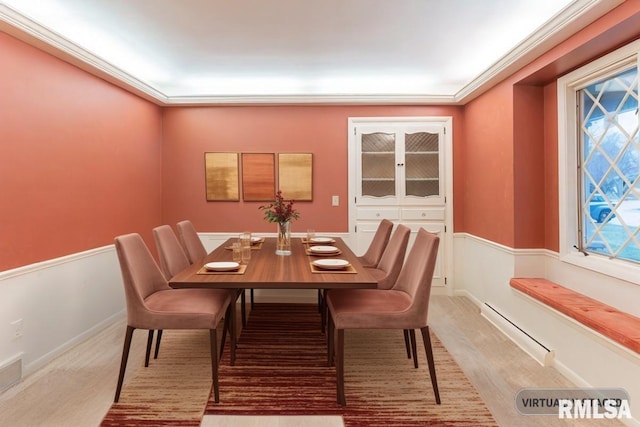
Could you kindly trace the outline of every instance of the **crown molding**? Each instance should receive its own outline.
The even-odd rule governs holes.
[[[455,94],[445,95],[415,94],[383,94],[261,95],[225,96],[204,95],[200,96],[169,96],[55,32],[41,25],[8,6],[0,4],[0,30],[9,34],[101,78],[160,106],[217,105],[221,104],[238,105],[281,105],[302,104],[337,105],[463,105],[481,94],[541,54],[569,37],[582,28],[625,1],[623,0],[578,0],[571,4]]]
[[[564,9],[497,61],[489,68],[456,93],[454,97],[456,103],[465,104],[480,95],[542,54],[570,37],[577,32],[624,2],[626,0],[579,0],[570,4]]]

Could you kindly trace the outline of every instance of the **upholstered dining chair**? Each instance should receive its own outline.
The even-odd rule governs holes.
[[[120,369],[114,403],[119,401],[134,329],[146,329],[150,331],[150,338],[153,330],[176,329],[209,329],[212,377],[215,401],[219,402],[218,372],[217,327],[225,312],[229,316],[233,300],[230,293],[224,290],[216,289],[172,289],[167,281],[140,235],[135,233],[115,237],[115,245],[124,284],[127,312],[127,324]]]
[[[208,254],[198,235],[196,230],[190,220],[183,220],[176,224],[180,241],[190,263],[192,264],[202,260]],[[238,290],[239,295],[241,298],[241,316],[243,327],[246,326],[246,303],[245,290]],[[254,299],[253,298],[253,289],[251,289],[251,307],[253,308]]]
[[[191,265],[188,258],[172,228],[168,225],[161,225],[152,230],[157,249],[161,267],[166,280],[169,280],[178,273]],[[223,330],[223,337],[221,349],[221,354],[224,348],[224,343],[226,338],[227,330],[235,330],[235,317],[227,317],[225,319],[225,327]],[[157,358],[162,336],[162,330],[158,330],[155,349],[154,358]],[[234,303],[236,299],[236,291],[224,290],[233,297]],[[235,304],[233,304],[229,312],[235,315]],[[150,339],[152,339],[153,331],[150,331]],[[235,356],[230,359],[235,363]]]
[[[379,224],[375,234],[365,254],[357,257],[363,266],[369,268],[377,268],[378,265],[388,243],[393,229],[393,222],[386,219],[383,219]],[[326,320],[325,316],[326,312],[326,307],[324,299],[325,291],[319,288],[317,297],[318,301],[318,308],[321,314],[321,328],[323,333],[325,330]]]
[[[376,267],[364,267],[377,282],[377,289],[388,289],[392,288],[403,266],[410,235],[410,230],[406,225],[399,224],[389,240]],[[321,318],[324,326],[326,324],[327,314],[327,308],[325,303]],[[409,342],[410,335],[405,334],[405,344],[407,348],[409,357],[411,357]]]
[[[384,218],[379,224],[375,234],[366,252],[358,258],[364,267],[376,268],[378,265],[382,257],[391,235],[394,223]]]
[[[177,223],[176,226],[180,241],[190,263],[192,264],[203,259],[207,256],[207,251],[199,237],[193,224],[188,220],[184,220]]]
[[[326,299],[329,310],[328,347],[328,359],[330,364],[336,363],[336,374],[337,402],[342,405],[346,405],[344,386],[344,330],[349,329],[382,329],[421,330],[430,375],[436,403],[440,405],[440,399],[427,318],[433,274],[435,267],[439,242],[439,237],[420,228],[412,248],[394,286],[390,289],[332,289],[327,292]]]

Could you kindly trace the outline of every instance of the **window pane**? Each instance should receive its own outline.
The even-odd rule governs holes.
[[[419,132],[411,134],[405,134],[405,189],[407,196],[416,196],[421,197],[439,195],[439,135],[425,132]]]
[[[640,246],[638,238],[638,232],[640,224],[640,195],[638,182],[640,159],[640,149],[638,133],[638,75],[636,67],[599,81],[588,86],[580,91],[581,129],[581,224],[582,235],[581,249],[611,257],[640,262]]]

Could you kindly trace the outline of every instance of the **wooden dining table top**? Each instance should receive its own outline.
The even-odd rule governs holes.
[[[251,253],[251,258],[245,268],[235,272],[207,272],[203,268],[206,263],[213,262],[232,261],[232,251],[227,248],[238,239],[231,238],[225,242],[200,261],[195,263],[170,279],[168,284],[175,288],[212,288],[241,289],[245,288],[262,289],[309,289],[358,288],[377,288],[377,282],[365,269],[356,256],[341,238],[335,238],[332,244],[342,252],[333,257],[311,255],[307,255],[307,244],[300,238],[292,238],[291,255],[276,255],[276,238],[266,238]],[[311,267],[312,260],[331,258],[347,260],[351,266],[348,271],[320,271]]]

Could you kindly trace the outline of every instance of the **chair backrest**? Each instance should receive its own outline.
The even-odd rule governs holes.
[[[116,237],[115,244],[121,270],[124,285],[127,309],[128,324],[135,327],[145,328],[148,315],[144,300],[155,292],[171,289],[148,248],[139,234],[133,233]]]
[[[377,267],[389,241],[393,227],[393,223],[387,219],[383,219],[380,223],[378,227],[371,243],[366,252],[359,258],[364,267],[371,267],[375,268]]]
[[[208,254],[192,223],[188,219],[177,223],[177,228],[180,241],[187,256],[191,264],[204,258]]]
[[[190,263],[184,251],[171,227],[167,225],[163,225],[153,229],[153,233],[159,257],[161,269],[164,274],[166,279],[168,280],[179,272],[190,266]]]
[[[418,327],[427,326],[427,318],[431,287],[438,252],[439,240],[438,236],[420,228],[404,265],[392,290],[399,290],[405,292],[411,296],[412,302],[406,313]]]
[[[384,271],[386,273],[384,277],[378,281],[378,289],[390,289],[394,286],[402,268],[410,235],[410,230],[406,225],[399,224],[393,234],[386,247],[378,265],[377,269]]]

